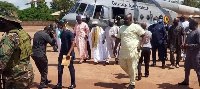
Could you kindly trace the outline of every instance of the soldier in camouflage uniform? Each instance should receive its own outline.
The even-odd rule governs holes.
[[[20,21],[16,19],[13,18],[15,17],[11,12],[10,16],[0,16],[0,32],[5,32],[5,33],[0,42],[0,74],[2,74],[4,79],[5,79],[5,89],[30,89],[29,87],[33,81],[34,77],[33,69],[31,64],[30,63],[30,55],[32,54],[31,39],[29,35],[23,30],[20,24]]]

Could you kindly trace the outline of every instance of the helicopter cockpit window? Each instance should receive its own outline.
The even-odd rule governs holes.
[[[86,8],[87,4],[81,3],[81,4],[76,12],[77,13],[82,15],[84,12]]]
[[[70,13],[74,13],[77,9],[80,4],[81,3],[76,3],[69,12]]]
[[[93,15],[95,7],[92,5],[88,4],[88,5],[84,14],[85,15],[89,15],[91,18]]]

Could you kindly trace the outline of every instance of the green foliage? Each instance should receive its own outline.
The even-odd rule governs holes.
[[[18,8],[11,3],[9,3],[6,1],[0,1],[0,15],[3,15],[5,12],[12,11],[10,12],[15,11],[17,12],[18,10]]]
[[[50,2],[51,6],[52,9],[56,9],[58,11],[62,11],[62,12],[59,17],[60,17],[60,18],[64,16],[64,14],[66,14],[74,4],[75,2],[71,0],[52,0],[52,2]]]
[[[41,2],[37,2],[37,7],[33,7],[18,11],[20,21],[21,20],[55,20],[55,17],[51,15],[51,11],[46,4],[46,2],[44,1],[39,1]]]
[[[199,0],[184,0],[183,3],[183,5],[192,6],[193,7],[200,8],[200,4]]]

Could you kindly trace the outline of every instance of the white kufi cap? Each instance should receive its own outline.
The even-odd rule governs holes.
[[[98,21],[93,21],[92,24],[98,24]]]

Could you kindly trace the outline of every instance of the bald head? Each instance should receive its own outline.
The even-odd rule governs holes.
[[[82,19],[81,16],[76,16],[76,20],[80,25],[82,23]]]
[[[55,22],[58,23],[59,23],[59,19],[56,19]]]
[[[176,26],[178,26],[179,20],[178,18],[174,18],[174,20],[173,24]]]
[[[134,23],[137,24],[138,24],[138,19],[136,18],[134,18]]]
[[[157,16],[152,19],[154,20],[158,20],[158,17]]]
[[[127,18],[132,20],[132,14],[128,14],[124,17],[128,17]]]
[[[180,17],[180,21],[182,22],[185,22],[186,17],[183,15]]]
[[[197,19],[191,19],[189,23],[189,28],[192,30],[196,30],[198,28],[198,24],[199,24]]]
[[[145,30],[147,26],[147,24],[145,23],[141,23],[141,27]]]
[[[132,23],[132,14],[127,14],[124,18],[124,25],[130,26]]]
[[[109,22],[109,26],[112,27],[114,26],[114,19],[110,19]]]

